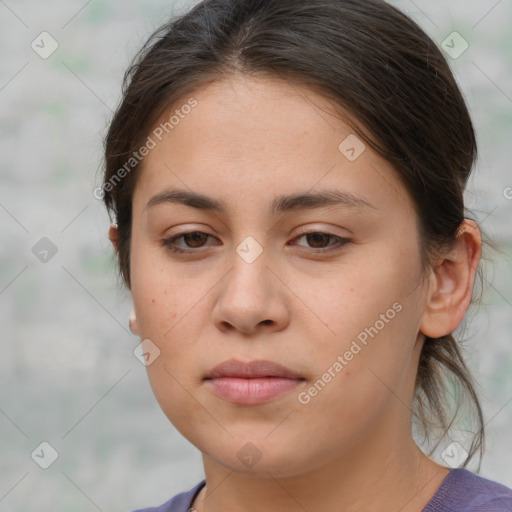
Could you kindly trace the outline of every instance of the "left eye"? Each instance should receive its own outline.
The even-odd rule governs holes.
[[[338,236],[327,233],[319,232],[309,232],[298,236],[295,240],[305,237],[308,244],[307,248],[318,249],[321,251],[314,251],[316,252],[334,250],[330,248],[338,248],[344,245],[349,242],[349,240]],[[328,243],[333,240],[335,241],[334,245],[333,243],[330,244]],[[302,244],[296,244],[302,246]]]

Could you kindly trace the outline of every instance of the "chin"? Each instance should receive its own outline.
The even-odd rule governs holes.
[[[267,429],[265,435],[257,437],[248,435],[244,436],[229,437],[225,432],[219,437],[205,437],[203,432],[200,438],[181,432],[185,437],[201,451],[207,460],[206,465],[210,462],[223,467],[227,470],[239,474],[244,474],[252,477],[271,478],[286,478],[304,474],[311,470],[312,461],[317,459],[314,453],[304,452],[304,443],[297,443],[292,441],[291,436],[277,437],[273,440],[267,438]]]

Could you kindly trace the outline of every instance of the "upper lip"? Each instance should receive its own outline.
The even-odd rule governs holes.
[[[299,374],[286,367],[268,360],[255,360],[244,362],[235,359],[231,359],[217,365],[207,374],[206,379],[210,379],[224,377],[245,378],[247,379],[254,378],[273,377],[293,379],[302,379],[303,377]]]

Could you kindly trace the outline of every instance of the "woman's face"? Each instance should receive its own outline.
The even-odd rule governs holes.
[[[416,214],[409,196],[390,165],[356,138],[351,128],[332,114],[332,104],[308,88],[276,80],[238,77],[211,84],[174,106],[161,122],[175,116],[168,126],[150,134],[156,144],[146,156],[133,199],[133,225],[131,248],[131,288],[140,336],[149,355],[148,375],[156,398],[168,418],[206,457],[231,470],[282,476],[300,474],[361,452],[361,447],[380,449],[386,442],[410,436],[410,410],[421,341],[420,326],[425,309],[427,287],[421,271]],[[211,371],[226,361],[241,363],[218,372]],[[281,373],[268,362],[287,368]]]

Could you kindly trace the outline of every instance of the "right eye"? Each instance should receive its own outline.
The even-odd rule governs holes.
[[[162,245],[167,249],[175,253],[187,253],[198,252],[194,249],[201,249],[204,245],[209,237],[214,238],[212,235],[198,231],[193,231],[178,235],[162,240]],[[175,242],[182,238],[186,245],[180,245]]]

